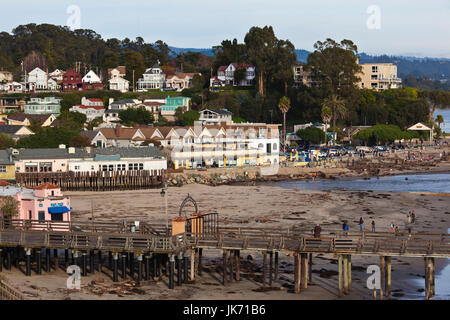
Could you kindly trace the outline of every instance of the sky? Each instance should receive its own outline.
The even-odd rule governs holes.
[[[350,39],[358,46],[358,51],[373,54],[405,55],[423,57],[450,58],[450,0],[291,0],[114,0],[0,0],[0,10],[2,14],[0,21],[0,32],[10,32],[18,25],[32,23],[47,23],[94,30],[105,38],[134,39],[139,35],[147,42],[162,40],[171,46],[189,48],[209,48],[215,45],[219,45],[222,40],[237,38],[241,43],[251,26],[273,25],[276,36],[281,39],[288,39],[299,49],[313,50],[315,41],[330,38],[337,40]]]

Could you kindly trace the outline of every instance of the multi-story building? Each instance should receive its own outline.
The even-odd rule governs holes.
[[[19,97],[0,97],[0,116],[1,120],[2,120],[7,117],[7,114],[11,112],[22,112],[24,111],[24,107],[26,103],[24,99]]]
[[[29,91],[40,90],[47,90],[48,88],[48,72],[44,71],[38,67],[37,67],[31,71],[25,76],[25,80],[27,88]]]
[[[220,66],[217,71],[217,76],[212,77],[210,80],[210,86],[215,87],[228,85],[237,86],[249,86],[254,84],[255,74],[255,67],[251,64],[244,64],[232,63],[226,66]],[[243,78],[238,81],[236,80],[234,75],[236,70],[241,68],[245,69],[245,74]]]
[[[160,115],[170,121],[174,121],[175,119],[176,110],[179,108],[182,108],[182,112],[190,111],[191,99],[192,98],[179,96],[180,97],[167,97],[165,100],[165,104],[159,107],[160,113]]]
[[[116,171],[163,170],[167,169],[167,163],[161,151],[157,148],[152,146],[132,148],[93,148],[89,147],[83,148],[66,148],[62,144],[60,148],[46,149],[7,149],[10,158],[15,164],[15,169],[16,173],[32,172],[83,172]]]
[[[200,110],[200,115],[199,120],[202,124],[203,125],[213,125],[218,124],[221,122],[232,121],[232,113],[226,109],[222,108],[218,108],[216,109],[205,109],[201,111]]]
[[[62,89],[64,91],[78,91],[82,90],[82,77],[79,73],[72,69],[71,69],[66,72],[63,74]]]
[[[62,98],[58,97],[46,97],[44,98],[31,98],[29,102],[24,106],[24,113],[29,114],[52,114],[59,115],[61,108],[60,101],[61,103]]]
[[[164,86],[165,89],[170,89],[178,91],[182,91],[184,89],[192,87],[192,81],[193,79],[196,75],[201,76],[201,73],[177,73],[174,75],[168,75],[166,78]]]
[[[41,125],[41,127],[44,127],[51,126],[56,119],[55,115],[53,114],[32,114],[18,113],[14,113],[7,116],[6,121],[9,126],[10,125],[16,125],[29,126],[33,123],[37,123]]]
[[[123,78],[126,74],[126,67],[124,66],[118,66],[118,67],[110,69],[108,69],[109,83],[109,89],[112,90],[116,90],[122,92],[128,92],[129,90],[129,81]]]
[[[140,78],[137,82],[137,86],[138,90],[144,91],[150,89],[157,89],[161,90],[164,88],[164,84],[166,77],[166,76],[163,71],[160,67],[159,61],[152,66],[154,67],[149,68],[143,73],[142,78]]]
[[[93,90],[99,90],[103,89],[103,84],[99,76],[92,70],[90,70],[82,79],[82,87],[84,91]]]
[[[5,83],[12,82],[13,80],[13,74],[11,72],[7,71],[0,71],[0,83]]]
[[[374,89],[378,91],[382,90],[391,89],[401,88],[402,81],[397,75],[397,66],[391,63],[365,63],[360,65],[362,68],[362,73],[358,74],[361,79],[358,83],[358,87],[362,89]]]
[[[304,66],[302,65],[295,65],[294,67],[293,65],[294,85],[296,87],[298,87],[302,85],[309,87],[310,87],[316,83],[311,75],[311,72],[309,71],[304,70]]]

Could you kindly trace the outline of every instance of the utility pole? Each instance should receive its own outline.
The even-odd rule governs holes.
[[[133,68],[133,90],[132,90],[134,93],[135,89],[135,71]]]

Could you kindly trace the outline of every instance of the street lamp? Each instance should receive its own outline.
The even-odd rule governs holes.
[[[161,197],[163,197],[165,200],[165,204],[166,222],[166,232],[168,235],[168,211],[167,196],[167,192],[168,188],[166,183],[164,183],[163,187],[160,193]]]

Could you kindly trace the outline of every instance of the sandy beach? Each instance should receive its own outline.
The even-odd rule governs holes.
[[[358,230],[360,216],[366,221],[366,229],[372,220],[376,221],[377,231],[388,231],[390,223],[395,223],[402,229],[406,222],[406,212],[414,208],[418,220],[413,232],[446,233],[450,225],[450,197],[444,194],[434,195],[394,192],[348,191],[303,191],[260,183],[253,186],[224,185],[215,187],[196,184],[169,188],[168,194],[169,218],[177,216],[181,202],[189,194],[197,201],[200,211],[207,212],[218,211],[221,226],[241,226],[302,229],[311,230],[315,223],[320,223],[323,230],[340,229],[343,220],[348,220],[350,230]],[[293,277],[293,257],[280,254],[280,276],[270,290],[262,291],[261,277],[262,255],[251,252],[242,251],[242,279],[239,283],[233,282],[224,287],[221,283],[221,253],[217,250],[204,250],[204,273],[196,282],[169,290],[165,281],[144,283],[133,291],[123,294],[110,280],[111,272],[107,269],[104,274],[96,273],[82,278],[82,291],[67,291],[66,286],[66,276],[63,270],[53,271],[48,275],[26,277],[16,269],[2,273],[10,283],[23,292],[27,298],[36,299],[233,299],[337,299],[337,264],[334,255],[315,255],[313,261],[313,284],[300,294],[292,293]],[[159,189],[95,193],[89,192],[66,192],[71,198],[73,210],[72,220],[87,220],[91,215],[90,201],[94,200],[94,219],[117,220],[125,219],[165,223],[165,207]],[[393,257],[393,268],[392,298],[412,298],[423,296],[424,259]],[[371,299],[373,293],[366,288],[367,265],[380,263],[376,257],[352,256],[353,279],[352,293],[341,299]],[[437,274],[446,263],[446,259],[436,259]],[[422,280],[417,284],[413,283],[414,279]]]

